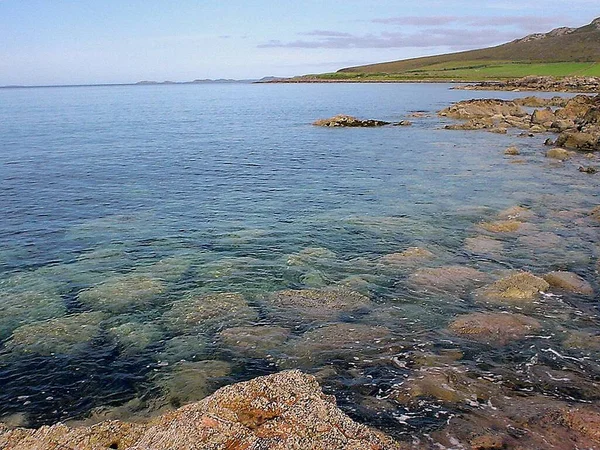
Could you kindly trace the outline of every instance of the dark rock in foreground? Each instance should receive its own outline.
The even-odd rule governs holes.
[[[363,120],[352,116],[346,115],[337,115],[333,117],[326,119],[321,119],[314,122],[313,125],[317,126],[328,127],[377,127],[391,124],[388,122],[370,119]]]
[[[331,449],[374,450],[401,449],[400,445],[381,433],[354,422],[335,406],[335,398],[323,394],[315,378],[297,371],[288,371],[225,387],[206,399],[167,413],[145,424],[106,421],[90,427],[72,428],[60,424],[35,430],[23,429],[8,430],[0,425],[0,447],[4,450],[37,450],[60,449],[96,450],[117,449],[142,450],[156,450],[229,449],[233,450],[284,449]]]

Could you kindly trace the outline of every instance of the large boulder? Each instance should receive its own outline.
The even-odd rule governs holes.
[[[564,131],[559,136],[556,142],[556,146],[570,148],[585,151],[593,151],[600,150],[600,133],[593,133],[573,131]]]
[[[0,447],[4,450],[37,450],[60,449],[97,450],[116,449],[140,450],[247,449],[297,450],[310,449],[379,450],[401,449],[400,445],[381,433],[355,422],[337,408],[334,397],[323,394],[315,378],[297,371],[288,371],[225,387],[203,400],[164,414],[146,423],[126,423],[119,421],[106,421],[90,427],[72,428],[59,424],[34,430],[21,429],[9,430],[0,426]]]

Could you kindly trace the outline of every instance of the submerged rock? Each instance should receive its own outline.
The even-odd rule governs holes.
[[[237,293],[197,294],[191,293],[186,298],[174,302],[171,307],[163,316],[163,322],[166,327],[176,332],[190,333],[206,331],[210,329],[224,326],[243,325],[250,323],[258,319],[258,314],[247,302],[241,294]]]
[[[391,123],[383,121],[370,119],[363,120],[352,116],[346,115],[337,115],[328,119],[321,119],[314,122],[313,125],[317,126],[326,127],[377,127],[387,125]]]
[[[40,321],[57,318],[66,314],[66,307],[63,301],[59,295],[55,293],[47,293],[34,291],[14,292],[0,292],[0,342],[8,337],[17,328],[23,325]]]
[[[166,287],[162,281],[142,275],[133,275],[119,276],[108,280],[87,290],[81,291],[78,296],[78,300],[83,304],[92,309],[114,313],[121,313],[142,310],[152,305],[158,296],[166,291]]]
[[[193,335],[188,335],[176,336],[166,341],[162,350],[157,356],[157,358],[160,362],[173,363],[184,361],[196,361],[205,356],[206,350],[208,343],[208,338],[201,334],[197,334]]]
[[[108,329],[108,333],[115,337],[123,353],[128,354],[133,354],[141,351],[153,344],[159,342],[163,335],[161,329],[157,325],[135,322],[128,322],[118,326]]]
[[[287,260],[287,266],[311,266],[322,262],[326,262],[336,259],[336,254],[328,249],[320,247],[309,247],[295,253],[288,255]]]
[[[390,330],[385,327],[351,323],[338,323],[320,327],[305,333],[297,339],[289,341],[284,351],[290,357],[281,362],[288,367],[295,367],[295,365],[312,367],[314,364],[325,363],[338,359],[357,361],[353,356],[360,355],[374,354],[378,355],[385,352],[394,340]]]
[[[518,304],[531,302],[539,297],[540,292],[545,291],[549,288],[549,284],[545,280],[527,272],[520,272],[501,279],[486,287],[479,289],[475,294],[475,300],[483,302],[505,304],[517,303]]]
[[[544,276],[544,279],[550,286],[585,295],[593,295],[593,289],[590,283],[589,283],[575,273],[563,271],[555,271],[549,273]]]
[[[383,264],[390,265],[405,265],[411,263],[435,258],[435,254],[428,250],[424,248],[418,247],[410,247],[403,251],[398,253],[394,253],[382,256],[378,261]]]
[[[339,316],[342,312],[349,313],[355,311],[372,308],[372,304],[369,298],[359,293],[341,288],[335,289],[316,289],[294,290],[285,290],[273,293],[267,296],[266,300],[269,305],[273,307],[275,315],[281,315],[291,318],[320,320],[318,319],[333,319]]]
[[[323,394],[315,378],[297,371],[288,371],[225,387],[204,400],[167,413],[144,424],[132,424],[116,421],[104,422],[91,427],[70,428],[60,424],[35,430],[18,429],[14,430],[0,429],[0,447],[4,450],[46,450],[60,447],[86,450],[127,449],[131,450],[258,449],[288,450],[323,449],[358,450],[400,450],[401,446],[385,435],[353,421],[336,407],[334,398]]]
[[[33,353],[43,355],[50,355],[56,353],[66,354],[74,352],[90,343],[100,332],[100,323],[104,318],[104,314],[97,312],[85,312],[66,316],[42,322],[37,322],[17,328],[6,345],[9,350],[25,353]]]
[[[541,327],[540,323],[535,319],[519,314],[497,313],[473,313],[466,315],[460,316],[449,325],[449,330],[456,334],[475,340],[492,344],[497,343],[501,345],[505,344],[510,341],[522,339],[532,332],[538,331]]]
[[[409,283],[423,287],[451,291],[460,291],[483,284],[489,280],[489,275],[470,267],[456,265],[452,266],[447,266],[436,268],[428,268],[420,269],[409,276]]]
[[[399,386],[395,389],[392,395],[394,399],[402,404],[417,404],[424,398],[433,398],[447,404],[459,404],[463,403],[470,404],[477,402],[485,403],[500,393],[499,387],[488,381],[469,376],[465,368],[445,366],[447,367],[424,367],[414,372]]]
[[[535,215],[530,209],[522,206],[513,206],[502,211],[498,213],[497,218],[504,220],[516,220],[523,221],[532,219]]]
[[[484,222],[479,225],[485,230],[494,233],[513,233],[519,231],[522,226],[522,223],[518,221],[513,219],[514,220],[501,220],[489,222]]]
[[[465,247],[468,251],[479,254],[494,254],[502,252],[504,247],[502,242],[498,240],[484,236],[478,236],[465,239]]]
[[[203,361],[190,362],[186,361],[177,363],[170,372],[159,374],[156,380],[156,384],[164,393],[164,400],[171,405],[177,407],[190,402],[200,400],[206,397],[215,390],[223,378],[228,376],[231,372],[231,367],[229,363],[223,361],[211,360],[205,360]]]
[[[290,330],[282,327],[274,326],[257,326],[253,327],[237,327],[225,329],[221,332],[217,336],[221,344],[230,349],[247,357],[260,358],[265,358],[275,351],[279,351],[281,347],[288,339],[290,335]]]

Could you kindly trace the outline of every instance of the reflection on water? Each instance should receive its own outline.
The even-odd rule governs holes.
[[[404,118],[412,108],[432,112],[463,95],[440,86],[224,86],[214,90],[186,88],[124,88],[119,99],[111,89],[52,90],[0,93],[16,113],[0,126],[7,150],[0,158],[1,198],[7,212],[0,219],[0,340],[0,416],[12,423],[35,425],[73,419],[140,418],[206,396],[222,385],[293,367],[313,373],[349,414],[400,437],[437,430],[455,415],[476,415],[513,396],[535,404],[542,401],[595,402],[600,399],[600,323],[598,315],[598,217],[591,214],[600,194],[596,178],[576,171],[577,159],[557,166],[544,160],[541,139],[439,130],[436,117],[413,118],[414,126],[373,130],[322,130],[307,126],[314,118],[341,111],[391,120]],[[525,164],[511,164],[503,149],[517,142]],[[60,94],[64,117],[54,117],[50,107]],[[160,114],[165,103],[174,108],[167,117]],[[84,105],[98,106],[91,118]],[[239,108],[229,111],[232,93]]]

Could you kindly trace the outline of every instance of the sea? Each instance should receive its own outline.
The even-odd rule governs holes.
[[[477,414],[486,404],[448,402],[427,394],[419,401],[402,401],[402,385],[427,365],[455,366],[475,379],[490,379],[522,396],[538,395],[581,404],[597,401],[600,395],[594,385],[600,378],[600,315],[597,296],[553,290],[527,306],[491,305],[477,301],[476,289],[515,270],[541,275],[558,270],[575,272],[598,292],[598,224],[588,214],[600,202],[597,176],[580,173],[577,166],[591,164],[583,154],[563,163],[545,157],[545,133],[532,135],[511,129],[506,134],[443,129],[454,120],[438,116],[436,112],[464,98],[523,98],[523,92],[463,91],[449,84],[208,84],[0,89],[0,422],[27,426],[117,418],[134,421],[206,397],[221,386],[290,368],[313,374],[349,416],[403,439],[441,429],[456,414]],[[450,325],[457,317],[478,312],[522,313],[540,322],[541,329],[508,342],[483,342],[452,333]],[[412,125],[375,128],[321,128],[311,123],[340,113],[392,122],[411,120]],[[521,231],[496,234],[482,227],[516,206],[528,212]],[[449,267],[473,268],[470,273],[433,271]],[[326,306],[350,295],[353,305]],[[504,149],[517,145],[520,156],[505,156]],[[555,382],[567,371],[577,382]]]

